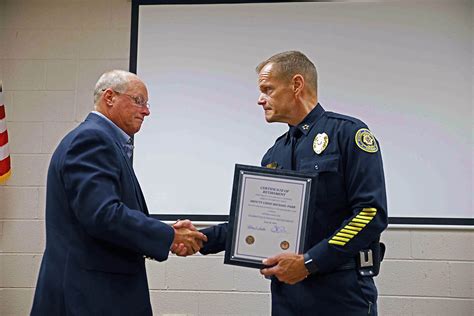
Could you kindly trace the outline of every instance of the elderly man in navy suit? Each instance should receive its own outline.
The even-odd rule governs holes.
[[[170,250],[180,255],[189,255],[198,251],[206,237],[195,229],[188,220],[175,228],[150,217],[146,204],[131,162],[132,136],[139,131],[144,120],[150,113],[146,86],[136,75],[123,71],[115,70],[103,74],[96,84],[94,93],[95,109],[83,122],[63,139],[52,156],[47,179],[46,214],[46,245],[39,274],[31,315],[152,315],[144,258],[148,257],[160,261],[167,260]]]

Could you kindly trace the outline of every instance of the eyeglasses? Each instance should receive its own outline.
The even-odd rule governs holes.
[[[141,97],[129,95],[130,94],[122,93],[112,89],[115,93],[124,95],[130,98],[133,102],[136,107],[140,107],[141,108],[145,107],[148,109],[150,109],[150,104],[141,98]],[[106,89],[102,90],[105,91]]]

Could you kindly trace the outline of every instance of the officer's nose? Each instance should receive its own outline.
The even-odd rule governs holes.
[[[266,100],[263,93],[262,92],[259,96],[257,103],[262,106],[266,104]]]

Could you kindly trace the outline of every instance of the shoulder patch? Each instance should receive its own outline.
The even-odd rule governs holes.
[[[360,128],[356,133],[355,138],[355,142],[360,149],[369,153],[376,153],[378,150],[378,146],[374,136],[373,135],[368,128]]]

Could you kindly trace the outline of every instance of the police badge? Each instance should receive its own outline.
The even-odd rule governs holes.
[[[313,149],[315,152],[315,153],[319,155],[320,154],[325,150],[328,144],[329,140],[328,135],[325,133],[318,133],[314,139],[313,144]]]

